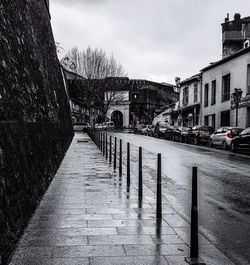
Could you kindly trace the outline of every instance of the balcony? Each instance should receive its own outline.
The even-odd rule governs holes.
[[[243,39],[243,35],[241,31],[225,31],[223,34],[222,38],[223,42],[232,41],[242,41]]]

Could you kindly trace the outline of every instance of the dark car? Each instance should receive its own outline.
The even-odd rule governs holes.
[[[144,124],[137,124],[134,129],[134,133],[137,134],[142,134],[142,129],[146,127],[146,125]]]
[[[173,135],[174,127],[170,125],[169,126],[168,125],[164,134],[164,138],[168,140],[173,140]]]
[[[174,141],[185,142],[187,141],[187,136],[188,132],[192,129],[188,127],[179,126],[175,126],[177,127],[174,127],[173,132],[173,139]]]
[[[231,142],[230,149],[233,152],[237,152],[239,150],[245,150],[250,151],[250,127],[249,127],[244,130],[237,136],[233,138]]]
[[[157,123],[154,130],[154,136],[158,138],[163,138],[165,135],[165,131],[166,133],[167,128],[169,128],[170,124],[165,122],[157,122]]]
[[[209,142],[210,136],[213,134],[214,130],[212,127],[208,126],[194,126],[187,134],[187,138],[186,142],[189,143],[193,142],[193,143],[197,145],[201,143],[205,144]]]
[[[90,128],[90,125],[87,123],[75,123],[73,127],[73,130],[76,132],[88,132]]]

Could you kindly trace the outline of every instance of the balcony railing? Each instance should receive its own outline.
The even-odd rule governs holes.
[[[227,31],[223,33],[223,42],[229,40],[243,40],[243,35],[241,31]]]

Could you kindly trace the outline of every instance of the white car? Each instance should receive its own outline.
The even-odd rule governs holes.
[[[102,124],[100,123],[96,123],[94,127],[96,128],[94,129],[100,130],[104,129],[103,128]]]
[[[149,133],[149,131],[152,127],[152,125],[146,125],[146,126],[142,128],[141,133],[144,135],[148,135]]]
[[[211,147],[215,146],[219,146],[223,148],[223,150],[226,150],[230,148],[231,142],[233,138],[234,137],[240,134],[243,129],[244,128],[234,127],[226,127],[226,126],[220,128],[211,135],[209,141],[209,146]]]
[[[114,122],[112,121],[110,122],[106,122],[102,123],[102,128],[105,130],[110,130],[114,129]]]

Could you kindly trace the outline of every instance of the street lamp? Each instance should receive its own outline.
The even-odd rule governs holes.
[[[235,88],[233,93],[232,94],[233,103],[234,103],[236,110],[236,128],[238,125],[238,110],[240,101],[243,91],[239,88]]]

